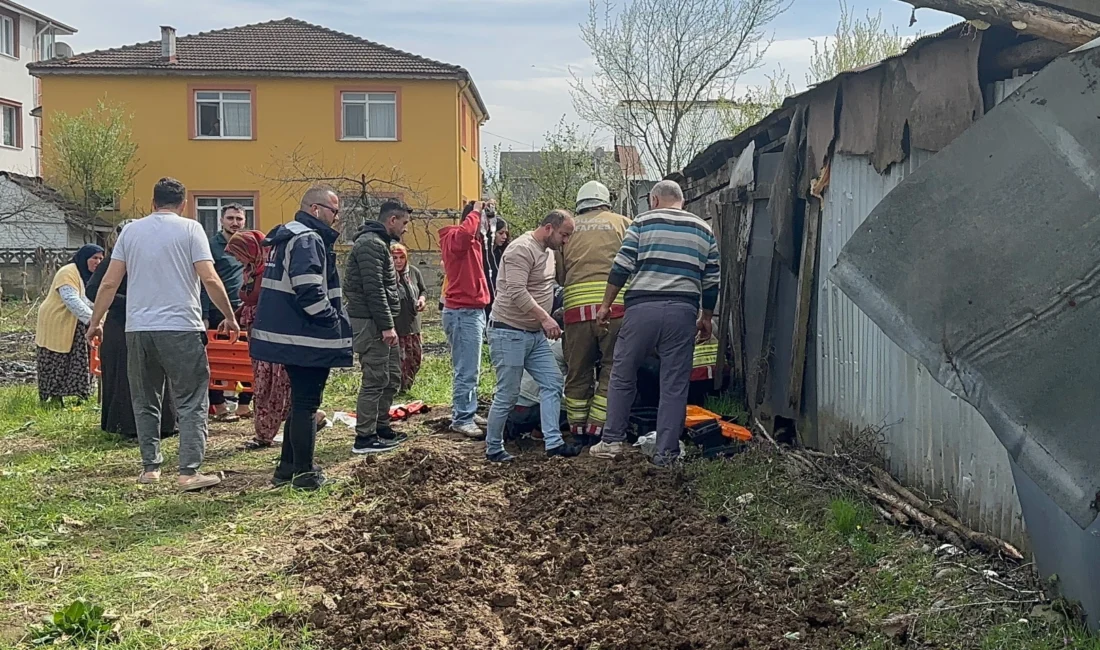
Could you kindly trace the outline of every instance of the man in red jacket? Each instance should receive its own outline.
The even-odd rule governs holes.
[[[472,439],[484,438],[485,420],[476,415],[477,393],[481,359],[481,349],[486,323],[485,307],[490,303],[490,295],[484,269],[481,223],[485,203],[478,201],[467,204],[463,210],[461,225],[443,227],[439,232],[440,245],[446,279],[443,301],[442,324],[450,346],[453,368],[453,385],[452,430]]]

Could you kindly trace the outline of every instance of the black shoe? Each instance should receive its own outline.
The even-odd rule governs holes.
[[[280,464],[275,471],[272,481],[272,485],[276,487],[281,487],[292,482],[294,475],[293,470],[285,469]],[[312,465],[312,472],[317,473],[321,473],[321,468],[317,465]]]
[[[310,491],[314,491],[319,489],[329,482],[328,480],[319,469],[312,472],[296,475],[291,482],[291,487],[298,490]]]
[[[408,440],[408,436],[401,432],[396,432],[391,428],[379,428],[377,431],[377,436],[383,440],[396,444],[402,443]]]
[[[365,438],[361,437],[357,437],[351,453],[358,455],[364,455],[384,453],[392,451],[396,449],[399,443],[381,439],[378,435]]]
[[[489,455],[487,453],[486,458],[489,462],[496,463],[510,463],[515,461],[515,457],[503,449],[502,451]]]
[[[547,457],[557,457],[570,458],[580,456],[584,448],[579,445],[564,443],[562,445],[548,450],[546,452]]]

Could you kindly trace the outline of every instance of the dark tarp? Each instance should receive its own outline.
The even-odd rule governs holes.
[[[801,106],[796,109],[791,122],[777,170],[774,179],[768,208],[771,214],[772,232],[775,251],[783,263],[790,269],[798,268],[800,249],[796,249],[794,226],[794,214],[798,199],[805,140],[805,129],[806,107]]]
[[[809,187],[809,182],[817,178],[822,170],[830,146],[834,140],[836,109],[836,103],[840,82],[834,81],[827,83],[810,95],[809,113],[806,119],[807,143],[807,167],[804,174],[806,180],[805,187]],[[804,191],[799,193],[806,199]]]
[[[837,152],[855,155],[870,155],[874,150],[879,114],[880,89],[883,81],[884,67],[878,66],[860,74],[847,76],[843,79],[841,89],[842,107],[836,145]]]
[[[845,246],[831,275],[836,283],[895,342],[925,365],[937,380],[978,409],[1006,447],[1013,461],[1082,529],[1095,521],[1100,487],[1100,201],[1100,47],[1070,53],[1053,63],[885,197]]]
[[[950,143],[982,115],[984,105],[978,78],[977,63],[982,38],[981,32],[976,30],[952,40],[936,41],[909,52],[905,56],[885,62],[879,102],[880,107],[875,149],[871,159],[880,174],[891,165],[905,159],[904,137],[908,128],[910,148],[939,151]],[[844,93],[842,103],[859,100]],[[841,146],[843,152],[850,147]]]

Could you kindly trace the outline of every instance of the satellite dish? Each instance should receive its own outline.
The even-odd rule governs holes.
[[[55,42],[53,50],[53,58],[58,59],[66,59],[73,56],[73,51],[70,45],[63,42]]]

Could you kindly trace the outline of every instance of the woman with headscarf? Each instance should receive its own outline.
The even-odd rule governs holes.
[[[416,267],[409,264],[407,247],[399,243],[392,243],[391,250],[398,281],[398,292],[400,299],[400,311],[394,318],[394,326],[399,338],[402,372],[401,392],[406,392],[412,387],[422,362],[421,318],[420,314],[426,306],[426,289],[422,275]]]
[[[137,433],[127,369],[127,351],[125,335],[126,321],[126,297],[127,281],[124,275],[103,324],[103,336],[99,343],[100,377],[101,430],[130,439],[137,439]],[[128,219],[119,223],[108,237],[106,255],[86,285],[85,293],[93,304],[108,266],[114,245],[123,229],[134,220]],[[161,417],[162,438],[178,433],[176,412],[167,381],[162,392]]]
[[[270,448],[275,443],[280,427],[289,416],[291,409],[290,386],[289,378],[283,366],[253,359],[252,405],[253,409],[254,438],[244,445],[248,449]],[[243,268],[243,282],[239,295],[242,303],[238,309],[237,318],[243,330],[248,334],[253,323],[261,289],[263,274],[270,248],[264,246],[265,234],[259,231],[249,230],[236,233],[228,241],[225,251],[239,261]],[[324,412],[318,410],[318,420],[323,421],[325,416]]]
[[[86,327],[92,315],[91,307],[84,297],[84,286],[103,259],[103,249],[96,245],[85,245],[76,252],[70,263],[61,267],[54,276],[50,289],[39,310],[36,332],[38,385],[40,401],[60,404],[64,397],[71,396],[84,400],[90,396],[91,382],[88,345],[85,341]]]
[[[492,242],[490,247],[491,257],[487,255],[485,259],[485,269],[490,295],[490,303],[486,308],[486,320],[488,324],[496,294],[496,283],[502,256],[510,240],[509,225],[505,219],[498,217],[493,222]]]

